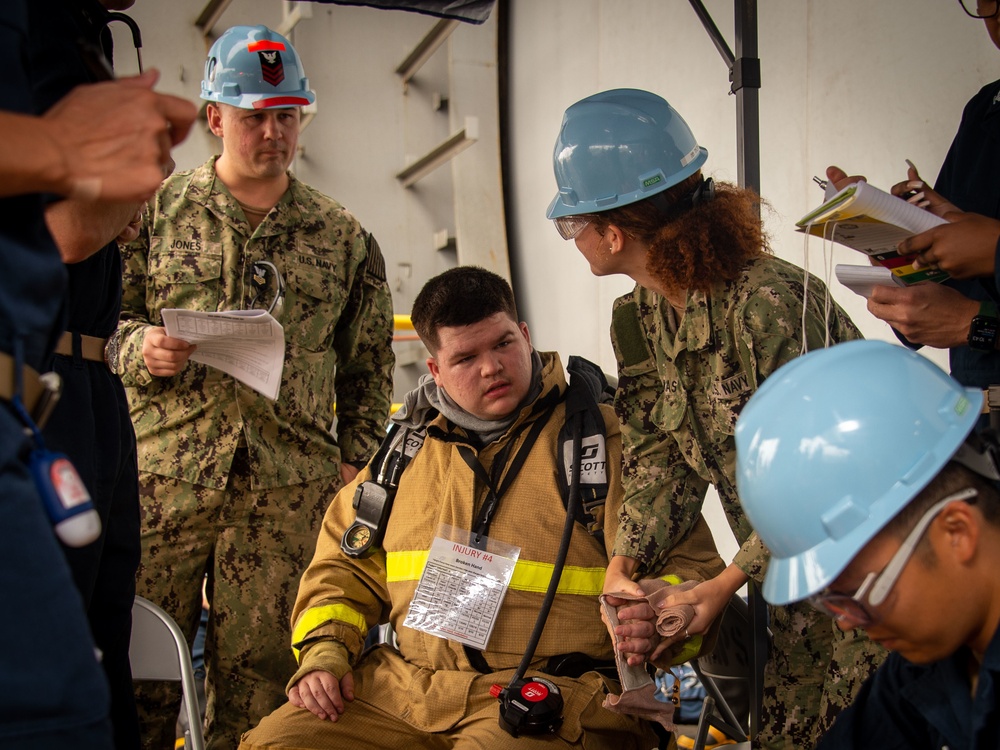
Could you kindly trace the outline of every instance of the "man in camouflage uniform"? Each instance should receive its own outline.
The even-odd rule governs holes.
[[[393,363],[391,301],[378,244],[340,204],[296,180],[287,170],[296,149],[301,106],[314,100],[297,55],[285,38],[262,26],[232,28],[210,50],[203,89],[211,130],[223,140],[223,153],[198,168],[169,177],[149,207],[140,238],[124,251],[124,295],[115,364],[126,385],[138,442],[143,552],[136,592],[163,606],[193,638],[200,615],[202,580],[207,573],[211,612],[206,641],[207,699],[206,734],[209,748],[234,748],[241,733],[284,701],[284,685],[296,667],[287,649],[291,610],[300,576],[310,557],[326,505],[378,447],[388,417]],[[274,402],[216,369],[188,361],[195,347],[165,334],[160,313],[168,307],[207,312],[256,308],[268,309],[285,328],[286,348],[280,390]],[[147,747],[172,746],[178,692],[143,687],[139,702]],[[337,410],[336,437],[329,430],[335,393]]]

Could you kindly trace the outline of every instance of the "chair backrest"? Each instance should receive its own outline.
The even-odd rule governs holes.
[[[713,700],[714,706],[726,723],[752,737],[756,735],[763,685],[763,667],[766,660],[770,637],[766,625],[766,611],[757,589],[751,593],[760,600],[753,603],[760,608],[753,611],[741,597],[734,595],[723,613],[715,649],[691,662],[708,694]]]
[[[136,596],[132,612],[132,631],[129,653],[133,680],[166,681],[180,681],[188,718],[188,725],[185,738],[185,750],[204,750],[204,740],[196,686],[190,651],[186,638],[174,620],[162,609],[144,598]]]
[[[716,644],[713,650],[697,659],[701,672],[717,679],[734,679],[745,680],[749,678],[751,669],[750,622],[747,604],[738,596],[734,596],[723,612]]]

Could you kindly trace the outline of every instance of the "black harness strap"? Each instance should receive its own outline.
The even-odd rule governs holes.
[[[483,538],[488,534],[489,526],[503,496],[513,483],[524,464],[533,446],[555,409],[557,402],[550,404],[540,416],[532,422],[529,431],[510,464],[504,469],[506,462],[506,454],[498,455],[492,466],[492,477],[488,474],[476,455],[468,445],[458,445],[456,449],[479,481],[483,482],[487,489],[487,497],[474,523],[474,534],[471,541],[474,547],[481,548]],[[496,482],[502,475],[502,480],[498,489]]]

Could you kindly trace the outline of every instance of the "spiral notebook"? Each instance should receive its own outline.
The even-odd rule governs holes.
[[[896,248],[902,240],[946,222],[933,214],[865,182],[858,182],[845,187],[796,223],[798,231],[821,237],[862,252],[889,270],[901,284],[907,285],[924,281],[944,281],[949,275],[941,270],[914,269],[912,265],[913,255],[901,255]]]

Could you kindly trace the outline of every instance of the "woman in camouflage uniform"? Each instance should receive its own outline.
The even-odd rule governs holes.
[[[703,633],[747,580],[762,581],[768,554],[744,516],[736,490],[734,428],[739,411],[763,380],[781,365],[808,350],[862,336],[844,311],[830,301],[823,283],[796,266],[771,255],[759,216],[760,198],[751,191],[703,178],[701,168],[707,157],[680,116],[660,97],[645,91],[621,89],[596,94],[567,109],[555,148],[554,165],[559,191],[547,212],[565,239],[573,239],[596,275],[625,274],[637,282],[634,290],[614,302],[612,337],[618,363],[619,383],[615,401],[623,433],[625,502],[604,591],[641,593],[635,581],[689,534],[710,484],[716,488],[740,550],[724,573],[669,602],[693,604],[697,612],[689,634]],[[811,747],[884,656],[858,632],[840,633],[827,619],[803,604],[769,610],[775,647],[766,669],[761,743],[766,747]],[[645,623],[622,627],[637,656],[657,649]]]

